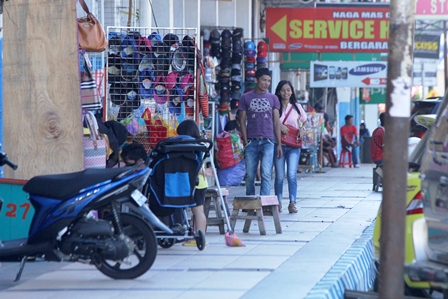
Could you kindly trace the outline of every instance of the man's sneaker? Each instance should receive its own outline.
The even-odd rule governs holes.
[[[290,202],[288,208],[289,213],[297,213],[298,211],[298,210],[295,203],[294,202]]]
[[[359,168],[360,167],[359,164],[356,164],[355,163],[354,168]]]

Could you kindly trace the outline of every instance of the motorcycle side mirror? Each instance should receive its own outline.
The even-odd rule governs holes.
[[[448,186],[448,178],[445,176],[441,176],[439,180],[439,182],[440,186],[444,187]]]
[[[443,165],[444,163],[437,158],[437,153],[435,147],[436,146],[433,146],[432,149],[433,158],[433,162],[437,164],[438,165]],[[443,142],[440,141],[430,140],[430,144],[432,145],[442,145],[443,147]]]

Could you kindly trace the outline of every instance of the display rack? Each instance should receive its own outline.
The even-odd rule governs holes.
[[[240,98],[242,93],[242,79],[241,68],[243,50],[242,45],[243,29],[238,27],[206,26],[201,26],[201,32],[202,36],[204,65],[205,65],[206,81],[209,85],[209,94],[212,100],[220,103],[220,110],[232,110],[236,111],[237,106],[237,102]]]
[[[299,161],[299,169],[305,169],[306,172],[322,172],[322,166],[319,162],[320,150],[321,136],[323,128],[324,122],[323,113],[318,113],[312,112],[307,114],[307,121],[305,124],[305,133],[302,137],[302,146],[301,157]]]
[[[125,124],[132,138],[143,144],[147,151],[162,139],[172,136],[178,123],[185,119],[197,119],[196,60],[197,51],[195,45],[197,34],[197,28],[182,28],[112,27],[107,27],[108,44],[106,66],[107,94],[106,116],[108,120],[116,120]]]

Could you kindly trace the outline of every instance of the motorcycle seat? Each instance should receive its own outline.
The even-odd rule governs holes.
[[[128,171],[133,167],[122,167],[120,168],[96,169],[87,169],[83,171],[63,174],[48,175],[36,176],[32,178],[24,185],[23,190],[29,194],[47,197],[54,199],[64,200],[77,195],[79,191],[88,187],[107,181],[114,179],[115,177],[124,172]]]

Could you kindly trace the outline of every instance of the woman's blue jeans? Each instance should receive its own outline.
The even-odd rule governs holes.
[[[281,159],[274,158],[275,172],[275,194],[278,198],[279,202],[281,202],[283,194],[283,183],[285,176],[285,163],[287,168],[286,174],[287,174],[288,189],[289,193],[289,200],[292,202],[296,202],[297,194],[297,174],[298,166],[300,155],[300,148],[295,148],[290,146],[282,145],[283,155]]]
[[[261,182],[261,186],[260,195],[270,195],[271,182],[271,178],[273,162],[274,152],[275,151],[273,139],[261,139],[263,140],[250,139],[249,142],[245,148],[245,154],[246,174],[245,178],[246,190],[246,195],[255,195],[255,179],[257,171],[258,165],[259,160],[260,162]]]

